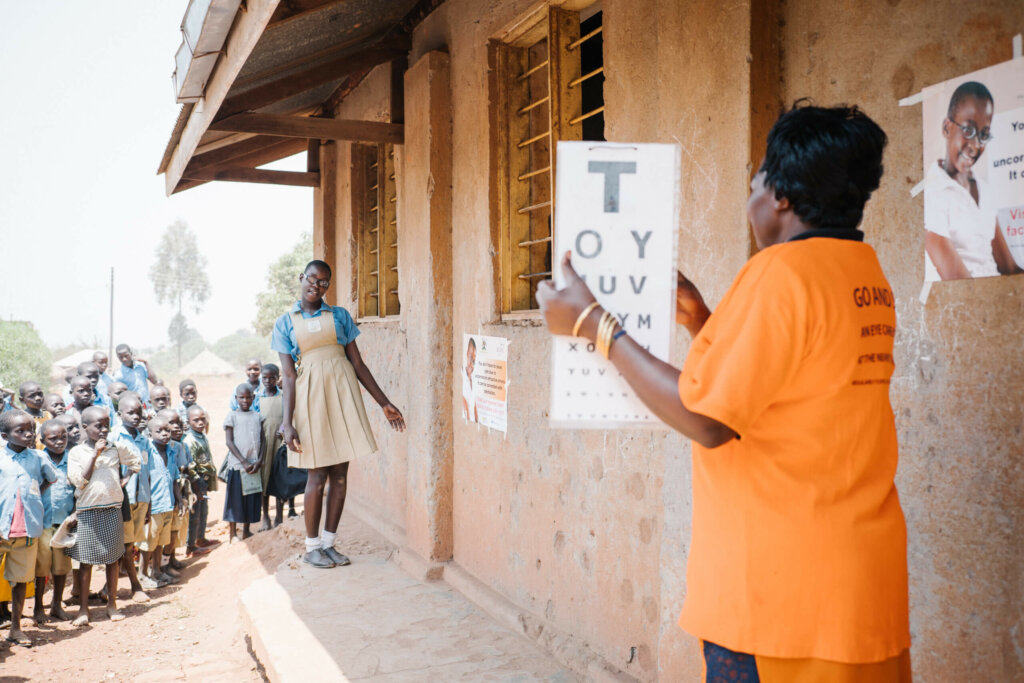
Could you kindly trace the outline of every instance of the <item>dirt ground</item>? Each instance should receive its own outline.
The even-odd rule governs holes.
[[[211,499],[207,538],[223,541],[210,553],[189,561],[178,584],[150,592],[151,601],[142,605],[127,600],[127,579],[120,580],[119,607],[128,617],[117,624],[107,620],[103,605],[93,604],[90,627],[74,629],[69,622],[38,625],[26,617],[22,628],[35,644],[29,650],[0,640],[0,681],[54,680],[103,681],[143,678],[152,681],[188,680],[205,681],[260,681],[264,678],[248,648],[238,617],[238,592],[255,580],[273,572],[283,560],[301,551],[301,516],[269,532],[260,533],[244,542],[228,544],[227,524],[220,520],[223,507],[223,489]],[[225,454],[222,426],[232,388],[245,379],[240,376],[223,378],[194,378],[199,386],[199,403],[211,414],[210,442],[217,462]],[[102,571],[93,571],[92,590],[99,590],[103,583]],[[166,381],[177,404],[177,378]],[[27,600],[26,613],[31,614],[35,599]],[[74,618],[77,606],[66,609]],[[49,605],[50,592],[44,595]]]

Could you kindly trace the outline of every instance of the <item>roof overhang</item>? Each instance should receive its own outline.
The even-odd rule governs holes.
[[[278,183],[305,186],[317,186],[317,170],[312,163],[305,173],[260,170],[260,166],[316,147],[323,140],[350,140],[366,142],[402,142],[401,116],[393,116],[391,122],[343,121],[330,118],[338,103],[375,67],[389,62],[403,70],[410,46],[410,29],[444,0],[246,0],[236,14],[221,54],[207,81],[201,100],[183,105],[158,169],[164,176],[168,195],[214,180]]]

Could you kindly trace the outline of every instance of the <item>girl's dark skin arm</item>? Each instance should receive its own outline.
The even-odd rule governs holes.
[[[609,358],[647,407],[672,428],[708,448],[718,447],[737,437],[736,432],[714,419],[688,410],[680,399],[678,385],[680,370],[652,355],[626,334],[612,345]],[[558,292],[551,281],[540,282],[537,292],[537,298],[551,333],[561,335],[571,335],[573,326],[580,313],[595,299],[586,285],[574,271],[567,253],[561,262],[567,287]],[[679,275],[677,281],[677,320],[693,334],[699,331],[710,313],[696,289],[688,280]],[[578,335],[593,341],[596,336],[597,327],[603,310],[598,306],[586,318]]]
[[[370,371],[363,361],[355,341],[351,341],[345,347],[346,355],[351,363],[360,382],[365,387],[372,397],[381,407],[388,421],[396,431],[404,431],[405,425],[404,419],[401,413],[388,399],[378,385]]]
[[[264,454],[265,440],[265,436],[261,428],[259,447],[257,452],[260,454],[259,456],[253,465],[251,470],[246,470],[251,473],[255,473],[261,468],[264,461],[263,452]]]
[[[241,454],[235,443],[233,436],[233,427],[225,426],[226,445],[231,455],[234,456],[247,472],[249,471],[249,463]]]
[[[289,353],[279,353],[282,375],[283,409],[282,435],[284,441],[293,452],[301,453],[302,451],[297,432],[293,426],[293,420],[295,400],[295,392],[296,370],[294,360]]]
[[[96,461],[101,453],[106,449],[107,442],[104,438],[94,443],[94,455],[90,461],[88,466],[82,475],[86,481],[90,481],[94,472]]]

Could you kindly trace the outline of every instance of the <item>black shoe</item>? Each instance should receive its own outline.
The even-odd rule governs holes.
[[[167,564],[173,569],[177,571],[184,569],[185,565],[175,557],[168,556],[169,559]]]
[[[335,548],[330,547],[320,549],[336,566],[346,566],[351,564],[350,559],[336,550]]]
[[[287,516],[288,518],[292,518],[297,517],[297,514],[296,509],[292,508],[288,510]]]
[[[318,568],[331,568],[335,566],[334,561],[321,549],[317,549],[313,551],[305,553],[302,558],[305,563]]]

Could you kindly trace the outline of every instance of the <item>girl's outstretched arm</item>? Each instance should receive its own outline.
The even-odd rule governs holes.
[[[396,431],[404,431],[405,427],[404,418],[399,410],[389,400],[380,388],[369,369],[363,361],[355,341],[351,341],[345,347],[345,352],[355,371],[357,377],[373,398],[381,407],[388,421]]]

